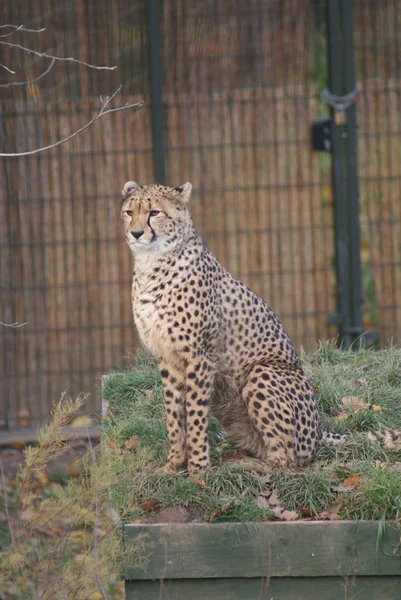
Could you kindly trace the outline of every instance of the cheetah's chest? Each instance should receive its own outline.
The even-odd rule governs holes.
[[[142,294],[133,303],[133,310],[135,322],[141,340],[151,353],[158,357],[164,357],[171,349],[171,344],[165,322],[166,308],[157,296]]]

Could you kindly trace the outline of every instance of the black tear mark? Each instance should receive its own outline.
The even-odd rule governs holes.
[[[174,188],[175,190],[176,191],[180,193],[182,193],[183,189],[184,189],[183,186],[178,186]]]
[[[151,243],[155,241],[157,237],[155,232],[151,225],[150,224],[150,214],[147,220],[147,223],[152,233],[152,236]]]

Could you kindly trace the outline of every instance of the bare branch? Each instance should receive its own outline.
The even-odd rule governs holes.
[[[19,82],[12,82],[4,84],[0,84],[0,88],[7,88],[13,86],[19,86],[31,84],[36,82],[45,77],[53,67],[56,61],[53,58],[52,61],[48,68],[41,74],[37,77],[33,79],[25,81]]]
[[[0,63],[0,66],[6,70],[8,72],[12,74],[13,74],[17,73],[6,66],[2,63]]]
[[[112,112],[120,111],[135,107],[142,106],[143,102],[142,101],[130,104],[127,103],[123,106],[105,110],[106,108],[116,95],[120,92],[122,85],[109,97],[106,97],[105,101],[101,100],[102,106],[97,115],[82,127],[65,138],[47,146],[33,150],[19,153],[0,153],[0,157],[18,157],[36,154],[58,146],[68,141],[79,134],[105,115]]]
[[[7,37],[18,31],[21,31],[33,33],[40,33],[46,30],[46,28],[42,28],[38,30],[31,29],[25,28],[22,24],[18,26],[13,24],[3,24],[5,25],[0,25],[0,29],[8,28],[12,28],[14,30],[13,31],[7,34],[0,35],[0,37]]]
[[[24,326],[27,325],[27,322],[21,324],[17,322],[11,324],[7,324],[2,322],[0,322],[0,325],[6,327],[15,328],[19,328]]]
[[[18,26],[14,26],[10,25],[10,27],[14,27],[14,29],[10,32],[6,34],[0,34],[0,38],[5,38],[10,36],[19,31],[21,31],[39,33],[45,30],[45,28],[44,28],[40,30],[30,30],[23,27],[23,25]]]
[[[33,50],[22,45],[4,41],[5,40],[0,40],[0,44],[7,46],[11,48],[17,48],[29,54],[33,54],[42,58],[54,59],[54,60],[62,62],[72,62],[80,64],[87,67],[99,70],[113,70],[117,69],[117,66],[111,66],[113,67],[105,66],[97,66],[80,60],[73,57],[59,57],[46,53]]]

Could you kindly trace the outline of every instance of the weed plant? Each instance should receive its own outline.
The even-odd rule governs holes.
[[[1,466],[0,521],[0,600],[20,599],[53,600],[114,600],[125,597],[120,574],[125,564],[141,564],[143,552],[141,538],[127,550],[121,542],[121,530],[118,526],[119,517],[114,512],[109,501],[110,491],[118,472],[110,454],[91,447],[83,460],[82,475],[62,484],[49,481],[45,472],[48,462],[69,449],[69,443],[63,434],[63,429],[72,419],[84,403],[83,395],[73,402],[65,394],[55,407],[49,423],[40,429],[38,444],[26,448],[25,453],[25,463],[20,467],[15,483],[6,480]]]

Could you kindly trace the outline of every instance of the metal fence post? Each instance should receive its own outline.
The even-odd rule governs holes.
[[[332,131],[332,179],[334,203],[335,246],[336,262],[337,299],[338,323],[341,342],[348,347],[351,343],[351,336],[347,333],[350,323],[349,305],[348,301],[349,293],[349,273],[348,254],[347,215],[345,189],[345,161],[342,134],[345,127],[336,121],[336,115],[333,106],[331,110],[333,124]],[[343,92],[342,67],[342,51],[341,20],[338,0],[328,0],[329,74],[329,84],[331,93],[341,96]]]
[[[341,343],[347,348],[363,333],[362,318],[362,292],[360,258],[357,157],[356,121],[355,106],[352,104],[344,110],[337,110],[333,102],[331,106],[332,122],[332,149],[336,266],[337,288],[337,321]],[[329,66],[329,84],[331,96],[342,97],[355,89],[355,77],[353,61],[352,9],[350,0],[328,0]]]
[[[350,268],[349,277],[349,296],[351,336],[354,340],[363,333],[363,318],[362,313],[363,299],[360,252],[359,198],[357,147],[356,106],[352,102],[347,111],[347,119],[348,135],[346,139],[348,168],[347,173],[348,226],[349,264]],[[342,13],[344,56],[344,79],[345,93],[352,91],[356,86],[354,59],[353,26],[352,0],[342,0]]]
[[[162,71],[160,41],[161,37],[160,30],[160,25],[159,4],[158,0],[148,0],[147,4],[148,10],[147,16],[148,20],[149,60],[150,86],[151,98],[151,116],[152,130],[153,150],[154,172],[155,180],[159,183],[166,184],[165,169],[164,130],[162,93]]]

